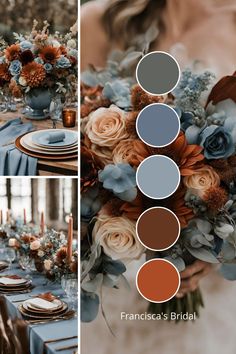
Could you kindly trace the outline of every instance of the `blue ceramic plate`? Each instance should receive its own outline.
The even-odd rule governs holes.
[[[49,130],[40,131],[32,135],[32,140],[36,145],[50,147],[59,147],[68,146],[72,145],[76,143],[78,139],[78,135],[76,132],[72,131],[63,130],[63,131],[65,134],[65,138],[63,141],[54,143],[49,143],[48,140],[48,134],[51,132],[61,131],[62,130],[51,129]]]

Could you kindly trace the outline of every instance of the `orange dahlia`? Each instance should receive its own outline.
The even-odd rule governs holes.
[[[175,140],[175,141],[168,146],[163,148],[155,148],[149,147],[151,154],[163,154],[171,158],[175,161],[179,168],[182,176],[188,176],[193,174],[194,169],[199,167],[204,159],[204,155],[201,153],[203,148],[197,145],[193,144],[188,144],[185,134],[181,131],[179,135]]]
[[[29,86],[32,87],[38,87],[46,77],[46,72],[42,64],[39,64],[35,62],[31,62],[24,66],[22,70],[21,75],[26,81]]]
[[[39,54],[40,57],[46,62],[53,64],[55,63],[57,59],[59,59],[61,52],[59,48],[56,48],[52,46],[47,46],[43,48],[42,49]]]
[[[11,78],[10,74],[8,70],[8,65],[4,63],[5,64],[0,64],[0,79],[5,81],[8,82],[9,82]]]
[[[5,49],[5,55],[8,61],[10,61],[15,60],[19,58],[20,50],[20,45],[18,44],[14,44],[10,46]]]

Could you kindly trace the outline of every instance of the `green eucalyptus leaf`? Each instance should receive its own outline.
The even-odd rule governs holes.
[[[93,293],[89,293],[82,290],[81,293],[81,321],[84,322],[89,322],[93,321],[96,317],[98,313],[99,307],[99,303],[100,303],[98,295]]]
[[[186,248],[192,256],[196,258],[197,259],[210,263],[213,263],[218,264],[219,262],[219,260],[214,256],[212,252],[203,247],[201,248],[194,248],[187,246],[186,247]]]

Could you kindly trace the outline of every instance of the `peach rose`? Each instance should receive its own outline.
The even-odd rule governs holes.
[[[52,266],[52,261],[47,259],[45,260],[44,261],[44,267],[46,271],[50,271]]]
[[[30,249],[33,251],[35,251],[39,249],[40,247],[40,241],[37,240],[33,241],[30,245]]]
[[[88,121],[85,127],[85,132],[90,140],[92,144],[97,145],[101,147],[108,147],[111,149],[120,141],[124,139],[128,138],[128,134],[125,128],[125,121],[126,113],[114,105],[112,105],[108,108],[100,108],[90,114]]]
[[[185,176],[183,180],[184,183],[187,188],[191,189],[193,193],[200,197],[203,197],[206,191],[210,188],[214,187],[218,187],[220,184],[220,178],[219,176],[211,166],[204,166],[198,169],[194,170],[193,169],[193,174],[189,176]]]
[[[129,139],[121,141],[120,141],[113,151],[113,161],[115,164],[120,163],[128,163],[132,166],[133,166],[137,167],[144,159],[145,158],[149,156],[149,154],[148,150],[146,146],[143,142],[138,139]]]
[[[145,249],[139,241],[136,235],[136,231],[135,222],[132,221],[125,217],[117,217],[104,216],[97,219],[95,224],[92,235],[94,241],[102,246],[105,254],[109,256],[113,259],[118,259],[126,263],[139,258],[144,253]]]

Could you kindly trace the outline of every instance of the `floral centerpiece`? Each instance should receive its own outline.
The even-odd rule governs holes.
[[[81,147],[81,185],[82,199],[81,203],[82,237],[81,311],[82,321],[89,322],[95,318],[102,303],[102,291],[105,286],[117,289],[126,282],[124,275],[129,263],[145,254],[147,259],[162,257],[172,262],[180,272],[196,260],[200,260],[221,265],[220,272],[227,279],[236,281],[236,227],[236,197],[235,179],[236,165],[236,98],[235,94],[236,74],[225,77],[214,85],[214,75],[209,72],[195,74],[190,70],[184,71],[177,88],[170,94],[162,96],[150,96],[134,83],[134,77],[129,70],[145,52],[131,50],[125,53],[118,52],[112,54],[106,69],[100,71],[93,68],[82,74],[82,113],[81,130],[83,135]],[[137,239],[135,226],[138,218],[144,210],[157,205],[165,206],[175,213],[181,223],[181,233],[178,242],[171,248],[163,252],[151,252],[146,250]],[[155,154],[162,154],[174,159],[180,170],[181,182],[177,191],[170,197],[160,201],[148,198],[137,189],[135,176],[137,167],[145,158]],[[181,122],[181,132],[174,142],[163,148],[156,148],[145,145],[139,138],[136,131],[136,120],[139,113],[145,106],[155,102],[163,102],[174,108],[178,114]],[[175,298],[163,304],[150,304],[149,311],[156,313],[186,312],[199,314],[199,308],[204,304],[199,288],[179,299]]]
[[[3,43],[0,47],[0,83],[7,83],[13,96],[18,98],[24,95],[29,99],[35,96],[39,98],[40,94],[44,93],[44,100],[46,99],[45,92],[48,92],[49,102],[49,107],[51,95],[62,94],[75,95],[77,82],[77,56],[76,27],[72,27],[70,32],[64,36],[57,32],[53,34],[49,34],[49,25],[46,21],[42,30],[37,30],[37,21],[35,20],[31,33],[27,35],[15,34],[16,41],[11,45],[7,46]]]

